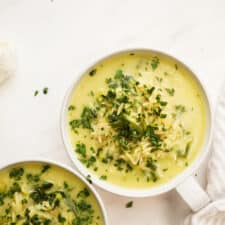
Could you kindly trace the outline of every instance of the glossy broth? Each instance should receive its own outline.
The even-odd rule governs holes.
[[[28,224],[53,225],[57,224],[90,225],[102,225],[104,224],[101,210],[96,199],[85,184],[71,173],[61,168],[54,165],[37,163],[23,163],[5,169],[0,172],[0,224]]]
[[[73,91],[68,106],[68,130],[71,143],[78,158],[89,170],[93,174],[106,181],[116,185],[128,188],[148,188],[164,184],[174,178],[189,166],[195,159],[199,153],[204,142],[206,126],[206,108],[201,88],[188,69],[173,59],[163,55],[142,51],[137,51],[117,54],[105,59],[97,64],[80,79]]]

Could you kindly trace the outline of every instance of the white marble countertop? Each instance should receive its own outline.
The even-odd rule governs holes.
[[[62,101],[65,91],[77,75],[91,62],[114,50],[130,47],[146,47],[160,50],[171,54],[180,59],[193,69],[204,82],[215,106],[215,102],[222,82],[225,77],[225,0],[174,0],[170,1],[162,0],[110,0],[18,0],[0,0],[0,39],[13,41],[17,49],[18,67],[17,75],[0,87],[0,165],[11,159],[19,159],[25,157],[35,157],[40,156],[55,159],[63,162],[72,165],[66,153],[60,136],[59,119]],[[141,199],[134,199],[119,197],[97,189],[103,199],[108,213],[110,225],[175,225],[180,223],[185,216],[189,213],[189,209],[175,191],[157,197]],[[48,95],[33,96],[36,89],[41,90],[45,86],[49,87]],[[204,183],[204,165],[198,173],[199,180]],[[134,207],[126,210],[125,203],[130,200],[134,200]]]

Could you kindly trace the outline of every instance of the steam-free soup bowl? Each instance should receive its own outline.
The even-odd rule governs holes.
[[[13,178],[14,174],[16,177],[16,173],[12,174],[8,172],[12,171],[17,168],[24,168],[24,172],[23,177],[24,175],[25,177],[26,170],[27,168],[32,169],[36,172],[38,172],[34,169],[36,169],[35,165],[38,166],[42,165],[47,165],[48,171],[51,167],[53,174],[49,175],[48,173],[48,177],[49,181],[54,181],[55,178],[57,181],[57,186],[58,184],[59,186],[60,179],[66,179],[66,176],[69,176],[69,181],[73,182],[77,184],[75,187],[77,188],[81,185],[80,184],[88,189],[91,197],[95,203],[94,203],[98,209],[101,215],[99,218],[102,218],[101,223],[101,224],[108,225],[107,217],[105,208],[101,199],[97,192],[95,190],[90,182],[82,176],[76,171],[70,167],[60,162],[59,162],[52,160],[40,158],[35,158],[31,159],[26,158],[26,159],[19,160],[9,161],[0,166],[0,182],[2,178],[5,183],[8,179],[15,179],[16,183],[17,182],[21,179],[17,179],[18,177]],[[63,216],[63,210],[61,207],[60,212]],[[25,179],[29,179],[26,176]],[[59,176],[59,177],[58,181],[57,176]],[[41,174],[43,171],[42,169]],[[27,176],[29,173],[26,174]],[[61,185],[65,185],[65,182],[64,184]],[[39,173],[34,173],[37,174]],[[73,180],[74,177],[74,182]],[[98,223],[93,223],[96,224]]]
[[[205,205],[209,200],[208,196],[204,192],[200,187],[192,176],[201,164],[209,151],[209,147],[211,142],[212,130],[212,118],[211,105],[206,90],[196,74],[183,63],[177,59],[165,53],[149,49],[128,49],[111,54],[104,57],[100,59],[96,62],[92,64],[81,73],[76,78],[71,87],[67,90],[65,98],[63,103],[61,117],[61,130],[63,141],[65,145],[66,150],[70,157],[76,167],[84,177],[91,175],[93,183],[106,190],[113,193],[124,196],[134,197],[138,197],[155,196],[169,191],[173,189],[177,189],[177,190],[193,210],[197,210]],[[99,179],[96,175],[90,173],[90,172],[79,160],[77,156],[74,151],[74,146],[72,146],[68,132],[68,118],[67,116],[69,104],[73,92],[83,75],[88,73],[97,63],[103,60],[122,53],[134,53],[139,51],[164,56],[170,58],[189,71],[190,76],[194,79],[198,86],[201,91],[205,105],[206,111],[206,123],[205,134],[203,144],[197,156],[194,160],[185,170],[180,173],[174,178],[170,180],[164,184],[154,187],[143,189],[127,188],[112,184],[104,180]]]

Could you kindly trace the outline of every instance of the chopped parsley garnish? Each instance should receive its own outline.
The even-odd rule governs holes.
[[[91,176],[89,175],[88,174],[86,178],[89,183],[92,184]]]
[[[151,61],[151,66],[153,71],[156,70],[159,65],[160,62],[158,57],[156,56],[154,56]]]
[[[39,182],[40,180],[40,174],[33,174],[29,173],[26,175],[26,179],[31,183]]]
[[[186,145],[185,149],[183,150],[185,151],[178,150],[177,152],[177,156],[180,158],[187,158],[189,152],[192,142],[188,142]]]
[[[150,89],[147,89],[148,94],[151,95],[152,95],[152,94],[155,89],[155,87],[151,87]]]
[[[21,168],[14,168],[10,171],[9,176],[11,178],[15,179],[16,180],[20,180],[24,173],[24,169],[20,167]]]
[[[99,177],[101,178],[99,179],[103,180],[107,180],[107,176],[105,175],[103,175]]]
[[[186,112],[186,109],[184,105],[176,105],[175,108],[178,113],[182,113]]]
[[[74,120],[70,121],[71,128],[74,130],[77,128],[81,127],[89,129],[92,129],[91,124],[93,120],[97,118],[97,111],[94,109],[88,108],[90,107],[85,106],[83,109],[82,113],[81,114],[81,118],[79,119]]]
[[[89,73],[90,76],[94,76],[96,74],[97,70],[96,68],[94,69],[92,69]]]
[[[175,90],[174,88],[168,89],[170,88],[167,88],[165,89],[167,93],[171,96],[174,96]]]
[[[76,147],[76,152],[80,154],[82,157],[86,157],[86,148],[85,144],[77,144]]]
[[[167,104],[167,102],[166,101],[162,101],[161,99],[161,95],[159,93],[156,97],[157,102],[162,106],[166,106]]]
[[[115,74],[115,79],[117,79],[118,80],[123,78],[124,76],[123,71],[121,70],[117,70]]]
[[[50,165],[46,164],[47,165],[43,165],[41,172],[41,173],[45,173],[47,171],[51,168]]]
[[[64,224],[66,222],[66,218],[61,215],[61,213],[59,213],[58,216],[58,222],[62,224]]]
[[[21,202],[23,205],[27,204],[28,203],[27,199],[22,199]]]
[[[71,105],[68,107],[68,111],[72,111],[76,109],[77,108],[73,105]]]
[[[74,118],[70,122],[70,126],[75,133],[80,129],[85,129],[89,134],[95,148],[87,146],[81,140],[77,142],[75,151],[77,152],[79,160],[88,168],[98,173],[98,163],[115,168],[122,173],[128,173],[133,170],[140,170],[147,182],[156,182],[166,170],[160,167],[157,159],[163,154],[169,154],[173,151],[177,153],[178,159],[181,159],[183,155],[187,156],[189,152],[188,148],[184,149],[175,150],[173,142],[168,142],[168,137],[172,135],[177,137],[181,132],[184,137],[191,136],[190,132],[179,126],[179,131],[173,130],[172,126],[178,118],[177,114],[185,111],[185,106],[181,105],[173,105],[171,110],[171,105],[168,105],[168,96],[173,97],[175,93],[175,89],[165,87],[163,78],[157,75],[152,78],[153,82],[144,84],[138,75],[134,76],[126,74],[126,71],[119,68],[105,80],[106,88],[99,92],[93,90],[91,105],[83,107],[80,117]],[[154,71],[159,65],[159,58],[155,56],[151,62],[146,62],[145,66],[151,65]],[[99,175],[101,180],[106,180],[110,175],[108,170],[104,170],[105,175]],[[137,179],[138,183],[142,179],[141,177]]]

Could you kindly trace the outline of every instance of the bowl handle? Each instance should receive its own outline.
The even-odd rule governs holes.
[[[177,191],[183,199],[189,206],[193,211],[197,211],[204,207],[211,201],[208,195],[202,188],[197,181],[193,176],[191,176],[188,178],[180,184],[178,185],[176,189]]]

